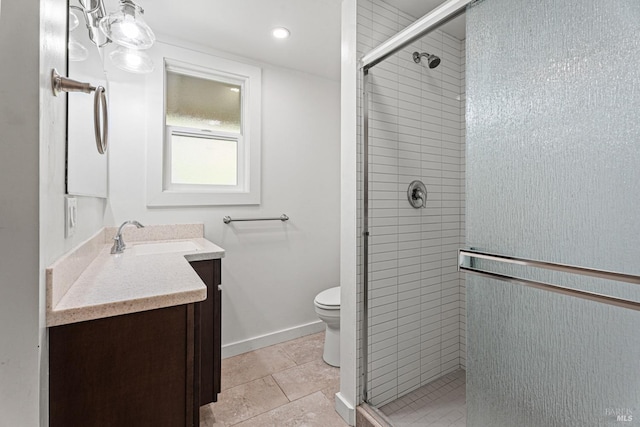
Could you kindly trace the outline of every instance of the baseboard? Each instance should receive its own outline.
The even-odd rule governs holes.
[[[335,394],[335,407],[336,411],[344,420],[347,424],[354,427],[356,422],[355,418],[356,414],[355,409],[349,402],[345,400],[344,396],[339,392]]]
[[[324,331],[326,325],[320,319],[313,322],[282,330],[244,340],[231,343],[222,346],[222,357],[226,358],[258,349],[281,343],[290,340],[304,336]]]

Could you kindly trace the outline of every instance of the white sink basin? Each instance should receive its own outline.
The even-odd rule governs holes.
[[[193,242],[189,241],[176,241],[174,242],[144,243],[131,245],[130,251],[135,255],[146,255],[166,253],[177,252],[191,252],[203,249]]]

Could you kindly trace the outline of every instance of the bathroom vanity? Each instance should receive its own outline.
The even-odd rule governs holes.
[[[140,230],[128,229],[123,233],[128,248],[120,255],[110,255],[110,241],[115,231],[107,228],[47,269],[47,323],[49,327],[50,395],[50,423],[51,427],[80,425],[199,426],[199,406],[215,401],[220,390],[221,344],[221,260],[225,251],[202,237],[202,226],[152,226]]]

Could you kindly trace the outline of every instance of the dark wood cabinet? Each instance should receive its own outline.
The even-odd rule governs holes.
[[[49,329],[50,411],[50,427],[136,426],[199,427],[199,406],[217,401],[220,389],[221,355],[221,292],[218,286],[221,282],[221,259],[196,261],[190,263],[207,287],[207,299],[201,302],[57,326]]]
[[[200,308],[196,303],[76,323],[50,328],[50,427],[96,426],[145,426],[190,427],[199,425],[199,389],[196,374],[200,355],[197,323]]]
[[[200,376],[200,405],[205,405],[212,402],[216,402],[221,389],[220,377],[221,369],[221,291],[218,287],[221,283],[221,259],[196,261],[190,263],[207,287],[207,299],[200,303],[200,335],[201,339]]]

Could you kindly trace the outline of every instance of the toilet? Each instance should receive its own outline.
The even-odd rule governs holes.
[[[326,325],[326,330],[323,357],[324,361],[330,365],[336,367],[340,367],[340,286],[321,291],[314,299],[315,310],[318,316]]]

